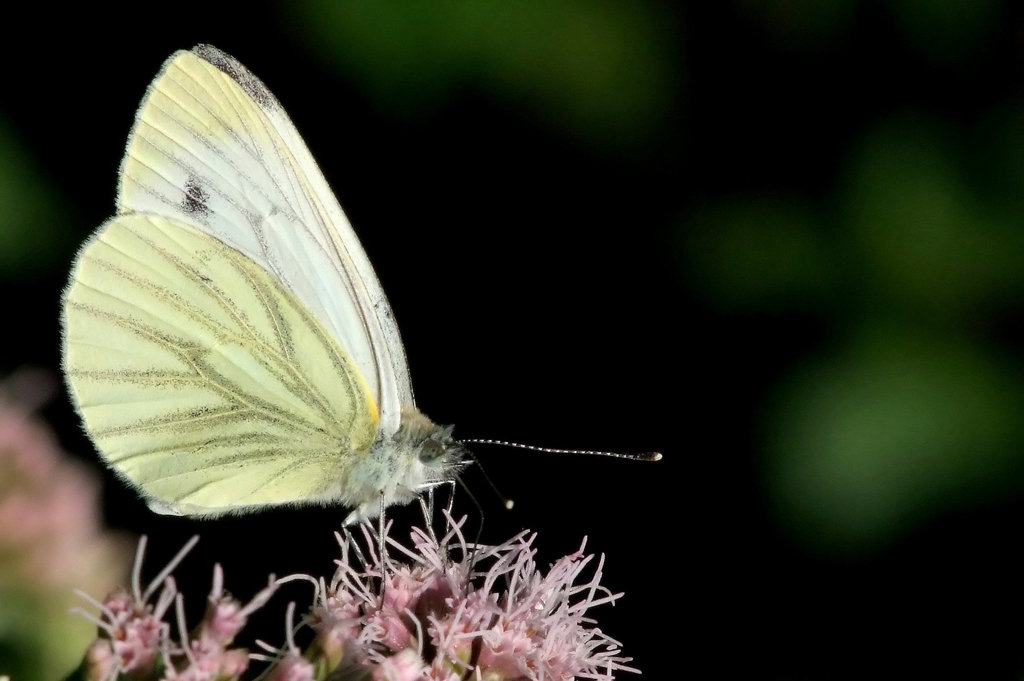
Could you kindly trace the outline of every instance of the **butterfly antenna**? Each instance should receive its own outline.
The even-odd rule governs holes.
[[[458,440],[464,444],[479,444],[500,446],[530,450],[539,452],[557,454],[588,455],[609,457],[640,461],[658,461],[662,459],[662,454],[658,452],[649,452],[636,454],[593,450],[586,450],[564,449],[544,447],[501,440],[487,439],[473,439]]]
[[[467,450],[465,453],[475,464],[492,490],[501,501],[506,510],[511,510],[514,506],[514,501],[502,494],[488,474],[478,458],[471,452]],[[498,441],[486,440],[467,439],[457,441],[461,444],[469,443],[490,444],[505,444]],[[473,501],[482,515],[482,509],[466,485],[458,478],[456,478],[461,486]]]

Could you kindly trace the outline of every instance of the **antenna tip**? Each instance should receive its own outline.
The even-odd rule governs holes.
[[[514,501],[511,499],[506,499],[504,505],[507,510],[512,510],[514,506]]]

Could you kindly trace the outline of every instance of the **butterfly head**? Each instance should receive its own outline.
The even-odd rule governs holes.
[[[439,428],[430,434],[421,444],[417,456],[426,466],[443,465],[451,456],[458,444],[451,439],[451,426]]]
[[[462,445],[452,438],[453,426],[439,426],[417,410],[411,409],[403,411],[401,426],[396,438],[409,453],[414,455],[416,459],[423,467],[426,474],[424,481],[428,484],[450,480],[465,463],[466,452]]]

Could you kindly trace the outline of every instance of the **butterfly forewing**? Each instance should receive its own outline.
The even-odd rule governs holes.
[[[87,428],[108,462],[146,493],[163,512],[214,513],[269,504],[343,499],[339,490],[356,458],[366,453],[376,436],[378,412],[369,388],[331,332],[278,280],[243,254],[189,224],[157,216],[129,215],[112,219],[86,244],[79,256],[65,298],[65,373]]]
[[[397,430],[402,406],[413,403],[404,351],[390,309],[373,269],[310,153],[275,98],[258,79],[235,60],[212,47],[201,46],[192,52],[180,52],[171,57],[153,82],[139,110],[122,167],[118,203],[119,214],[156,213],[190,225],[232,247],[269,273],[319,320],[365,377],[380,409],[380,429],[387,434]]]

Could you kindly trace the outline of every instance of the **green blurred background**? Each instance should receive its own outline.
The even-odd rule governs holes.
[[[170,5],[105,16],[95,6],[70,15],[39,4],[3,44],[4,85],[0,90],[0,283],[7,308],[0,376],[24,365],[59,368],[59,294],[77,246],[112,212],[117,169],[135,108],[163,60],[176,49],[207,41],[238,57],[276,93],[305,137],[360,235],[401,323],[421,408],[465,437],[500,437],[555,446],[665,452],[659,465],[486,450],[483,465],[518,508],[504,513],[474,470],[465,476],[486,510],[485,540],[499,541],[522,526],[540,531],[541,562],[572,551],[586,534],[590,550],[607,553],[606,585],[627,595],[597,621],[650,678],[710,678],[1024,677],[1024,563],[1017,546],[1024,515],[1024,7],[998,0],[837,0],[398,2],[304,0],[293,3]],[[200,610],[213,559],[225,563],[228,588],[246,598],[273,572],[329,573],[338,511],[286,510],[211,523],[156,517],[105,471],[104,516],[113,528],[151,535],[152,571],[196,531],[204,542],[179,573]],[[101,470],[62,394],[42,411],[65,448]],[[278,642],[282,615],[276,609],[254,625],[261,637]]]

